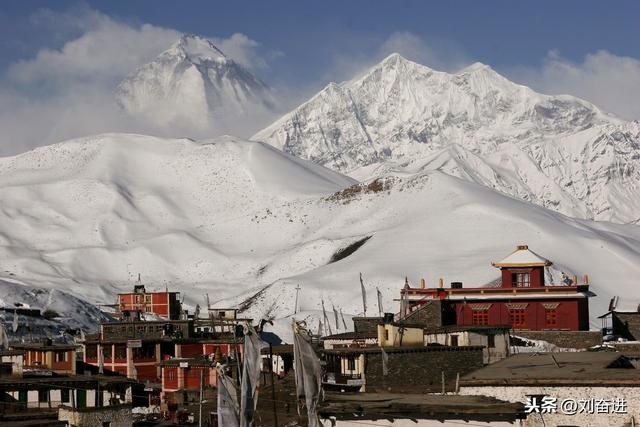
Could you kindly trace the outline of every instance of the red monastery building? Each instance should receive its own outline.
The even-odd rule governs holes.
[[[585,275],[584,285],[578,284],[575,275],[573,280],[566,278],[563,283],[557,284],[545,283],[545,269],[553,263],[531,251],[526,245],[522,245],[503,260],[492,265],[501,270],[501,278],[497,286],[464,288],[461,282],[452,282],[451,287],[427,288],[423,285],[419,288],[411,288],[407,282],[401,293],[401,317],[405,317],[428,304],[439,306],[441,325],[512,325],[513,329],[538,331],[547,330],[589,330],[589,317],[588,298],[595,295],[589,291],[588,279]]]
[[[146,292],[144,285],[136,285],[133,292],[118,294],[117,307],[121,314],[134,312],[148,314],[154,314],[168,320],[176,320],[180,318],[181,312],[181,306],[178,292]]]

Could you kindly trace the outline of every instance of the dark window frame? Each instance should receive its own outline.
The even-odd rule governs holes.
[[[526,309],[509,309],[509,316],[511,324],[514,327],[521,327],[526,326]]]
[[[472,313],[472,324],[475,325],[489,325],[489,311],[490,310],[487,309],[483,310],[473,310]]]

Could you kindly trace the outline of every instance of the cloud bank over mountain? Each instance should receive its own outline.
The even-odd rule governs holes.
[[[85,5],[65,13],[42,9],[32,14],[29,23],[36,29],[47,34],[55,47],[48,47],[8,65],[0,77],[0,127],[4,130],[0,140],[0,156],[15,154],[36,147],[75,137],[110,131],[136,132],[173,137],[209,137],[220,134],[210,127],[194,128],[191,123],[173,123],[169,127],[126,114],[114,100],[114,94],[120,81],[170,47],[182,34],[179,30],[140,22],[132,22],[108,16]],[[607,111],[629,120],[640,118],[640,105],[635,101],[640,95],[640,60],[601,50],[587,55],[581,60],[571,60],[552,50],[538,67],[526,66],[496,67],[497,71],[544,94],[571,94],[590,101]],[[439,70],[455,72],[478,59],[463,47],[445,39],[426,39],[411,32],[399,30],[383,37],[378,49],[358,49],[358,41],[349,41],[349,48],[338,42],[326,58],[320,81],[306,81],[302,86],[298,83],[279,82],[276,86],[281,112],[294,107],[331,81],[343,81],[363,72],[392,52],[398,52],[407,58]],[[237,32],[224,37],[208,37],[212,42],[234,61],[260,78],[262,73],[277,75],[278,59],[288,54],[262,44],[248,35]],[[223,132],[248,137],[277,116],[260,114],[253,118],[240,120],[225,127]]]
[[[72,137],[109,131],[120,131],[196,137],[208,136],[209,128],[196,133],[187,122],[184,126],[176,123],[170,131],[151,121],[129,117],[115,101],[114,95],[118,83],[142,65],[151,61],[180,38],[181,33],[173,29],[146,24],[133,24],[116,20],[99,12],[86,8],[77,13],[58,13],[41,11],[34,16],[35,23],[51,29],[70,24],[79,35],[65,42],[57,49],[42,49],[32,58],[18,61],[10,65],[0,80],[0,128],[4,129],[0,142],[0,156],[13,154]],[[260,44],[243,34],[237,33],[227,38],[212,39],[228,56],[249,69],[266,68],[269,58],[260,54]],[[242,128],[230,129],[240,135],[257,130],[244,121]],[[247,127],[252,130],[242,132]],[[277,52],[268,54],[277,56]]]

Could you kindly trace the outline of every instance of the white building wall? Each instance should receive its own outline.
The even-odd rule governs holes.
[[[377,338],[368,338],[364,339],[328,339],[323,341],[323,345],[324,349],[333,349],[336,347],[341,347],[348,346],[356,344],[373,345],[377,345],[378,341]]]
[[[494,334],[494,342],[495,346],[491,348],[488,347],[488,339],[487,335],[468,331],[456,331],[458,332],[424,334],[424,345],[431,344],[452,345],[452,336],[458,336],[458,346],[483,346],[483,363],[488,364],[501,360],[507,357],[509,353],[509,338],[508,334]]]
[[[22,354],[18,355],[9,355],[0,357],[0,360],[4,363],[12,363],[12,375],[18,376],[22,376],[23,374],[24,358]]]
[[[460,388],[460,395],[480,395],[491,396],[506,401],[527,403],[527,396],[534,395],[543,395],[555,397],[558,403],[558,409],[563,400],[570,399],[577,401],[587,399],[601,399],[610,400],[620,398],[626,399],[627,405],[627,414],[593,413],[578,413],[574,415],[563,414],[559,409],[556,413],[534,414],[528,416],[523,426],[528,427],[569,426],[594,427],[610,426],[615,427],[629,425],[637,425],[640,418],[640,387],[577,387],[545,386],[476,386],[470,387],[464,386]]]

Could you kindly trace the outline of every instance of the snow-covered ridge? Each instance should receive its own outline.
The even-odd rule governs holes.
[[[94,303],[113,303],[116,292],[130,289],[139,272],[148,289],[172,288],[183,293],[187,305],[204,304],[205,293],[220,306],[240,304],[252,318],[270,317],[282,319],[292,314],[296,285],[301,285],[300,312],[317,315],[322,299],[349,314],[361,313],[358,276],[361,271],[372,296],[379,286],[386,309],[393,312],[405,275],[415,284],[423,276],[431,287],[443,276],[447,282],[462,281],[468,286],[487,284],[499,275],[489,262],[505,257],[516,244],[525,243],[538,254],[553,261],[557,271],[590,276],[595,298],[590,312],[594,318],[605,310],[612,295],[633,295],[640,268],[640,226],[582,221],[509,197],[481,185],[431,169],[362,184],[316,164],[287,155],[265,144],[227,137],[198,142],[187,139],[164,139],[141,135],[107,134],[68,141],[0,160],[0,277],[15,279],[34,287],[65,292]],[[336,261],[335,255],[358,242],[363,242],[354,253]]]
[[[251,138],[266,142],[302,158],[308,159],[361,180],[391,174],[404,176],[420,171],[436,169],[572,216],[625,223],[637,222],[640,217],[640,160],[633,154],[640,143],[640,128],[637,122],[627,123],[603,112],[590,103],[571,96],[546,96],[510,81],[486,65],[477,63],[453,74],[437,71],[392,54],[359,78],[340,84],[332,83],[309,100]]]

